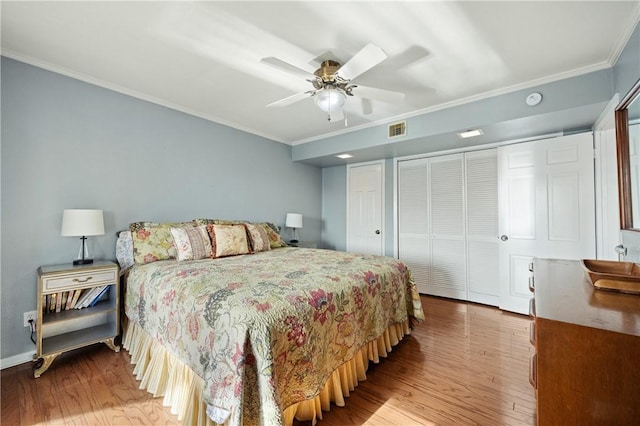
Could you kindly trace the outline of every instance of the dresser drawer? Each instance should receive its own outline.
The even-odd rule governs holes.
[[[43,286],[42,291],[45,293],[68,290],[79,288],[84,288],[113,283],[117,282],[117,268],[111,268],[109,269],[102,269],[90,271],[85,271],[77,273],[70,273],[62,275],[56,275],[41,278]]]

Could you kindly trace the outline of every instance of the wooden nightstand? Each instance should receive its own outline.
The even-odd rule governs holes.
[[[115,343],[115,339],[119,334],[120,299],[119,290],[119,266],[111,261],[96,261],[92,264],[75,266],[71,264],[52,265],[38,267],[38,302],[37,335],[34,376],[36,379],[47,370],[55,358],[61,353],[96,343],[104,343],[116,352],[120,349]],[[91,306],[76,310],[73,306],[73,299],[69,302],[69,296],[79,294],[74,306],[78,307],[84,296],[92,291],[99,295],[98,290],[104,290]]]
[[[317,243],[313,241],[299,241],[296,243],[288,243],[289,245],[293,247],[308,248],[317,248]]]

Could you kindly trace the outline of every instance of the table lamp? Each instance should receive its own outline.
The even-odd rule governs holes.
[[[294,243],[298,243],[297,231],[295,229],[303,227],[303,215],[295,213],[288,213],[286,217],[285,226],[293,228],[293,239],[289,242]]]
[[[93,263],[93,259],[89,255],[88,245],[86,243],[87,236],[91,236],[104,235],[103,210],[79,209],[64,209],[63,214],[61,236],[78,236],[81,240],[81,245],[77,259],[73,261],[73,265],[83,265]]]

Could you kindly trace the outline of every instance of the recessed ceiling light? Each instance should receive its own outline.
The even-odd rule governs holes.
[[[484,132],[480,129],[473,129],[475,130],[470,130],[463,132],[457,134],[461,138],[467,138],[479,136],[484,135]]]
[[[336,155],[336,157],[342,159],[346,159],[353,158],[353,155],[346,153],[342,154]]]

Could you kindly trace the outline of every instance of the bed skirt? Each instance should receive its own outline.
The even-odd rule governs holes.
[[[172,413],[186,425],[211,426],[218,425],[206,415],[207,404],[203,401],[202,392],[205,382],[187,366],[147,334],[141,327],[125,318],[124,325],[123,347],[130,353],[131,363],[135,365],[133,372],[140,384],[140,389],[145,389],[155,397],[164,397],[163,405],[170,407]],[[366,372],[370,361],[378,364],[380,357],[385,357],[404,336],[410,334],[409,321],[390,325],[381,336],[363,346],[353,358],[334,370],[317,396],[309,400],[294,404],[284,409],[283,422],[285,426],[292,425],[294,418],[303,421],[311,420],[314,425],[318,419],[322,419],[322,411],[330,411],[331,402],[341,407],[345,405],[345,398],[353,391],[360,381],[366,380]]]

